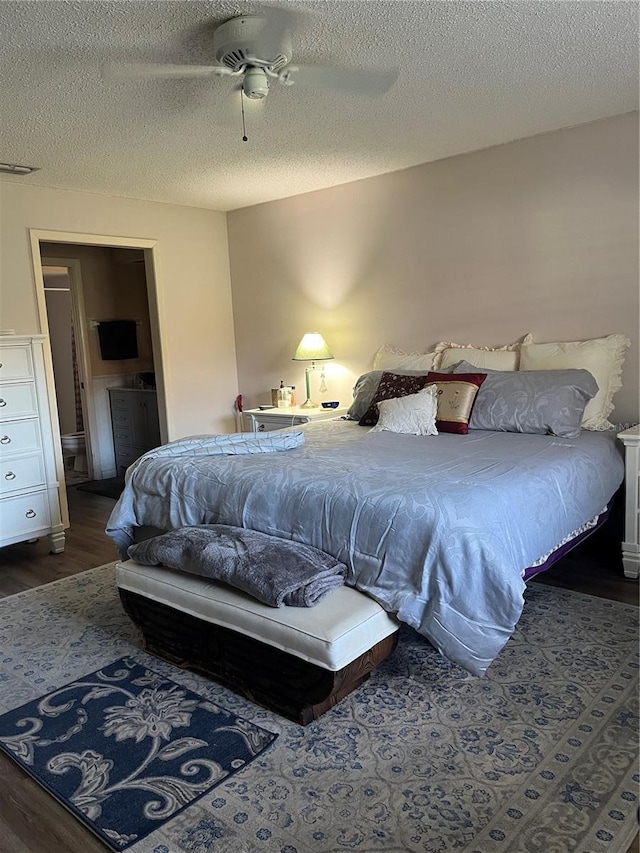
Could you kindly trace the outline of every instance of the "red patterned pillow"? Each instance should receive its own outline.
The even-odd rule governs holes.
[[[426,385],[427,374],[415,375],[403,375],[384,371],[382,375],[371,404],[359,421],[359,425],[366,426],[373,426],[377,424],[379,416],[379,412],[377,403],[385,400],[402,397],[419,392]]]
[[[438,391],[438,407],[436,419],[436,426],[439,432],[445,432],[461,434],[467,434],[469,421],[478,390],[486,378],[487,374],[479,373],[468,373],[452,374],[429,372],[425,384],[436,384]]]

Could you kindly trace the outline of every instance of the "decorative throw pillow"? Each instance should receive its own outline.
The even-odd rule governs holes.
[[[535,344],[531,335],[527,335],[521,347],[520,370],[533,370],[585,369],[591,373],[597,383],[599,390],[586,406],[583,416],[582,427],[591,430],[607,430],[613,427],[608,418],[614,407],[612,400],[614,395],[622,386],[621,377],[626,351],[630,344],[629,338],[621,334],[614,334],[608,336],[584,341]]]
[[[438,431],[461,434],[467,434],[469,421],[478,390],[486,378],[486,374],[480,373],[469,373],[451,374],[430,372],[427,376],[427,384],[435,383],[438,390],[438,406],[436,424]]]
[[[487,376],[477,395],[469,423],[469,429],[515,432],[534,434],[550,434],[567,438],[576,438],[580,433],[580,427],[585,407],[598,391],[597,382],[587,370],[569,369],[565,370],[521,371],[487,371]],[[462,361],[454,369],[454,373],[468,373],[474,366]]]
[[[405,375],[384,371],[382,375],[373,399],[368,409],[359,420],[359,426],[373,426],[377,423],[379,415],[378,405],[381,401],[417,393],[425,386],[427,374]]]
[[[437,354],[434,352],[420,353],[416,352],[406,352],[389,344],[383,344],[374,355],[373,370],[412,370],[427,371],[436,368],[436,358]]]
[[[371,406],[381,378],[384,371],[380,370],[375,370],[362,374],[357,380],[353,390],[353,400],[347,412],[346,417],[351,420],[359,420],[369,408]],[[399,369],[393,372],[403,376],[424,376],[427,372],[423,370],[409,370]],[[453,366],[444,370],[443,372],[453,372]]]
[[[378,403],[379,415],[378,422],[370,431],[389,431],[397,433],[417,435],[437,435],[436,421],[437,407],[437,389],[435,385],[429,385],[417,393],[398,398],[383,400]]]
[[[440,355],[440,361],[437,365],[439,370],[458,362],[462,359],[470,363],[475,367],[499,370],[518,370],[519,351],[521,346],[520,342],[498,347],[477,346],[469,344],[461,344],[450,342],[441,342],[436,345],[435,351]]]

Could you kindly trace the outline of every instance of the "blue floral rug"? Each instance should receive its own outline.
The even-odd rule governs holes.
[[[114,850],[125,850],[148,835],[259,755],[278,736],[238,717],[129,658],[125,657],[0,717],[0,747]]]
[[[143,652],[139,633],[120,607],[112,566],[105,566],[0,600],[0,715],[24,705],[124,656],[178,684],[188,700],[194,694],[280,737],[267,749],[129,848],[127,853],[626,853],[638,829],[638,607],[537,584],[527,589],[524,613],[513,636],[482,680],[447,662],[413,630],[402,630],[397,651],[374,672],[369,681],[305,729],[255,705],[196,673],[180,670]],[[4,817],[11,831],[22,821],[5,799],[0,820],[0,850]],[[139,746],[133,736],[119,742],[104,730],[98,739],[128,750]],[[103,700],[108,707],[127,706],[115,694]],[[55,845],[55,853],[77,853],[81,848]],[[185,727],[174,729],[177,739],[193,736]]]

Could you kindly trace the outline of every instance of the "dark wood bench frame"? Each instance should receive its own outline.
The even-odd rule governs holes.
[[[306,725],[315,720],[367,680],[373,670],[395,650],[398,638],[397,631],[379,642],[339,671],[333,672],[236,631],[215,624],[123,588],[119,588],[120,597],[126,612],[143,633],[146,651],[180,667],[202,672],[252,701],[302,725]]]

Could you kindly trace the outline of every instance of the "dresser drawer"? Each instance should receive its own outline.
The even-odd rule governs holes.
[[[128,409],[130,402],[130,392],[126,391],[120,391],[112,389],[109,389],[109,396],[112,408],[117,408]]]
[[[37,401],[35,384],[31,382],[29,383],[18,383],[11,385],[0,385],[0,420],[12,419],[17,417],[32,416],[37,415]]]
[[[142,453],[136,449],[134,449],[129,446],[121,446],[115,445],[116,463],[117,467],[122,467],[126,468],[138,459]]]
[[[16,455],[41,450],[41,441],[39,423],[37,419],[25,419],[27,420],[9,421],[0,424],[0,460]]]
[[[33,364],[30,348],[25,346],[3,346],[0,356],[0,382],[26,379],[32,379],[34,375]]]
[[[123,429],[132,430],[133,426],[133,419],[128,410],[113,409],[111,415],[112,425],[114,432],[118,431],[122,428]]]
[[[43,458],[41,453],[12,459],[0,459],[0,494],[31,488],[45,483],[45,475]]]
[[[129,446],[133,440],[133,431],[128,427],[124,425],[114,425],[113,433],[113,437],[115,445],[122,444]]]
[[[50,515],[46,492],[40,491],[27,495],[4,498],[0,501],[0,539],[4,540],[33,532],[50,526]]]

